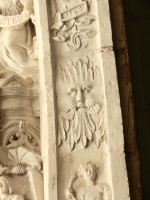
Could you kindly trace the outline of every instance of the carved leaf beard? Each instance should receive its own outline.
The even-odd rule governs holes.
[[[0,10],[2,14],[2,15],[7,16],[11,16],[19,14],[23,11],[23,5],[19,2],[21,1],[18,1],[14,3],[14,0],[0,0]]]
[[[83,147],[86,148],[88,141],[88,140],[94,143],[96,147],[99,147],[100,143],[103,139],[105,134],[106,129],[105,124],[105,118],[103,106],[98,105],[100,104],[96,104],[94,105],[93,105],[88,108],[81,108],[77,110],[75,108],[71,108],[68,112],[63,112],[59,117],[59,125],[58,134],[59,144],[60,146],[62,141],[66,141],[68,144],[70,148],[72,151],[75,145],[75,144],[79,142],[80,141]]]

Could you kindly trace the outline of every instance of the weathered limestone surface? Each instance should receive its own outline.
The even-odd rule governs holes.
[[[128,182],[126,173],[126,169],[124,153],[124,143],[123,134],[122,119],[120,105],[117,77],[116,66],[114,55],[112,39],[112,31],[110,21],[110,15],[107,13],[110,13],[108,3],[107,1],[102,1],[101,7],[100,5],[99,8],[99,16],[101,27],[100,32],[101,30],[101,35],[102,47],[106,47],[105,50],[102,50],[103,67],[104,71],[106,96],[107,102],[108,124],[109,136],[110,136],[109,140],[111,159],[111,165],[113,177],[113,182],[114,186],[116,189],[114,193],[114,199],[127,199],[129,198],[128,193],[128,186],[127,188]],[[107,29],[107,34],[108,38],[106,40],[106,31]],[[120,180],[124,180],[121,184]],[[102,24],[106,24],[106,26],[104,25]],[[119,162],[116,161],[119,160]]]
[[[3,47],[2,51],[5,56],[0,56],[2,64],[13,71],[2,71],[0,75],[1,99],[1,123],[2,129],[0,137],[1,152],[0,161],[0,175],[7,175],[15,185],[19,184],[20,177],[22,178],[21,185],[23,185],[24,178],[28,177],[30,185],[25,184],[25,189],[16,192],[15,187],[13,189],[14,195],[12,199],[22,198],[31,200],[68,199],[78,200],[83,199],[111,200],[130,199],[129,195],[124,153],[124,147],[121,112],[117,80],[115,58],[114,58],[108,2],[106,1],[63,0],[50,2],[37,0],[33,2],[33,7],[31,1],[19,1],[15,4],[10,3],[13,12],[8,14],[9,8],[3,10],[0,6],[2,15],[0,21],[2,28],[0,36],[2,40]],[[13,192],[5,192],[1,189],[0,198],[6,199]],[[4,179],[5,184],[2,188],[9,187],[9,182]],[[23,36],[23,41],[19,41],[19,34]],[[4,41],[3,36],[6,30],[7,34]],[[39,108],[38,94],[40,98],[40,113]],[[8,24],[8,17],[10,20]]]
[[[120,89],[120,95],[122,112],[125,142],[125,149],[128,174],[130,189],[131,200],[132,199],[141,200],[142,198],[142,192],[140,180],[140,167],[139,158],[136,141],[135,121],[134,110],[134,106],[131,81],[130,76],[130,66],[127,46],[127,42],[125,26],[124,21],[124,14],[122,2],[121,0],[117,1],[110,0],[111,17],[113,33],[114,49],[116,57],[117,68],[118,72],[118,81]]]

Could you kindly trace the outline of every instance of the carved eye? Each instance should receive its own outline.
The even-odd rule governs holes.
[[[77,93],[77,92],[76,88],[71,88],[68,93],[72,96],[76,95]]]
[[[87,86],[83,87],[83,91],[88,93],[91,92],[91,88],[89,87],[85,87]]]

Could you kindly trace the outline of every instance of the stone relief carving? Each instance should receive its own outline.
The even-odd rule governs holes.
[[[11,179],[9,177],[5,176],[0,176],[0,199],[3,200],[24,200],[24,197],[22,195],[18,194],[13,194],[12,188],[10,183],[11,181]]]
[[[71,150],[76,146],[74,145],[80,141],[83,147],[86,148],[89,141],[93,142],[97,148],[101,145],[100,144],[104,139],[106,131],[105,112],[104,105],[103,101],[101,104],[97,103],[97,100],[93,93],[99,91],[94,90],[95,85],[100,78],[100,72],[98,67],[96,66],[86,57],[85,59],[81,59],[74,63],[73,61],[69,60],[67,65],[63,69],[60,65],[60,72],[62,80],[67,84],[67,93],[70,97],[71,101],[75,102],[73,106],[69,108],[65,111],[60,111],[59,115],[58,142],[60,146],[65,140],[67,142]],[[93,94],[93,99],[91,98]]]
[[[0,174],[3,176],[7,175],[11,177],[12,186],[15,194],[8,194],[4,197],[4,195],[0,196],[0,199],[10,199],[19,200],[19,199],[38,200],[44,199],[42,165],[42,161],[40,151],[40,138],[39,103],[38,80],[37,82],[38,77],[37,70],[31,72],[32,68],[28,70],[25,63],[23,68],[22,66],[22,71],[24,78],[20,75],[18,75],[18,71],[14,69],[10,70],[4,70],[0,72],[0,100],[1,98],[0,107],[1,126],[0,135]],[[25,77],[26,69],[29,73],[30,77]],[[26,23],[30,23],[28,19],[23,26],[26,26]],[[10,30],[12,29],[14,33],[18,37],[14,30],[10,26]],[[27,179],[30,183],[28,185]],[[22,195],[15,195],[19,193]],[[28,3],[32,3],[29,0]],[[18,17],[16,14],[15,17]],[[33,72],[34,76],[32,77]],[[12,71],[15,70],[16,72]],[[22,19],[20,15],[19,16]]]
[[[5,0],[7,1],[0,0],[0,13],[1,11],[0,20],[0,27],[2,27],[0,34],[0,61],[4,67],[11,70],[24,75],[29,73],[34,70],[37,69],[38,64],[37,57],[37,42],[34,25],[35,24],[35,20],[32,0],[15,0],[17,1],[9,0]]]
[[[3,147],[12,148],[16,148],[21,146],[24,147],[28,148],[31,151],[35,152],[40,153],[40,140],[36,132],[31,131],[31,129],[29,132],[28,125],[28,121],[20,121],[20,123],[19,128],[11,129],[9,132],[9,130],[3,133],[3,141],[2,145]]]
[[[9,174],[22,175],[26,174],[29,170],[34,169],[38,170],[39,172],[42,168],[41,163],[41,159],[39,155],[33,153],[22,147],[18,147],[20,148],[10,149],[6,151],[7,150],[5,150],[7,154],[7,158],[6,159],[5,157],[5,163],[2,165],[0,165],[1,174]],[[7,159],[7,161],[6,160]]]
[[[60,11],[58,9],[58,0],[54,0],[55,10],[56,8],[56,13],[55,18],[54,18],[52,27],[51,27],[53,39],[58,42],[62,42],[60,43],[66,42],[68,47],[71,49],[75,49],[76,50],[81,48],[85,48],[88,44],[88,39],[94,37],[97,33],[96,20],[96,16],[91,13],[90,9],[91,1],[80,0],[76,1],[72,0],[71,1],[65,0],[61,0],[61,2],[65,5],[65,9],[64,9]]]
[[[96,183],[97,178],[99,171],[98,167],[94,164],[90,162],[84,165],[80,166],[77,173],[71,176],[71,178],[66,192],[67,194],[68,199],[75,200],[112,200],[112,193],[109,185],[104,183]],[[83,176],[87,184],[87,186],[80,187],[76,192],[73,188],[73,186],[74,182],[81,176]]]

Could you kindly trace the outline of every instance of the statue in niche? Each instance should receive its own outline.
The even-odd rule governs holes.
[[[9,177],[5,176],[1,176],[0,179],[0,199],[3,200],[24,200],[24,197],[22,195],[18,194],[14,194],[12,193],[12,189],[10,184],[10,180],[11,181]]]
[[[0,61],[3,66],[7,69],[14,71],[20,74],[27,74],[36,69],[38,65],[37,54],[37,42],[35,34],[34,25],[33,25],[35,20],[33,10],[32,0],[0,0],[0,13],[1,11],[0,20],[0,27],[2,27],[0,34]]]
[[[105,115],[103,98],[104,98],[103,94],[99,94],[100,87],[97,85],[101,85],[99,68],[92,63],[94,62],[89,61],[87,57],[83,58],[85,59],[81,59],[74,63],[70,60],[69,60],[67,65],[64,68],[60,67],[60,72],[62,79],[65,83],[67,88],[67,93],[73,103],[69,109],[65,111],[61,111],[59,116],[58,142],[60,146],[65,140],[67,143],[72,151],[75,145],[80,141],[83,147],[86,148],[89,141],[93,142],[97,148],[101,145],[100,144],[104,139],[106,131]],[[64,101],[66,101],[65,97],[63,97]],[[99,99],[101,98],[101,104]]]
[[[112,200],[112,194],[109,185],[102,183],[98,184],[96,183],[97,177],[99,171],[96,165],[92,163],[86,163],[86,164],[80,167],[79,170],[79,176],[83,176],[87,184],[88,185],[80,188],[76,191],[73,188],[73,184],[75,180],[76,180],[78,176],[76,174],[71,177],[67,191],[67,197],[72,200]]]

